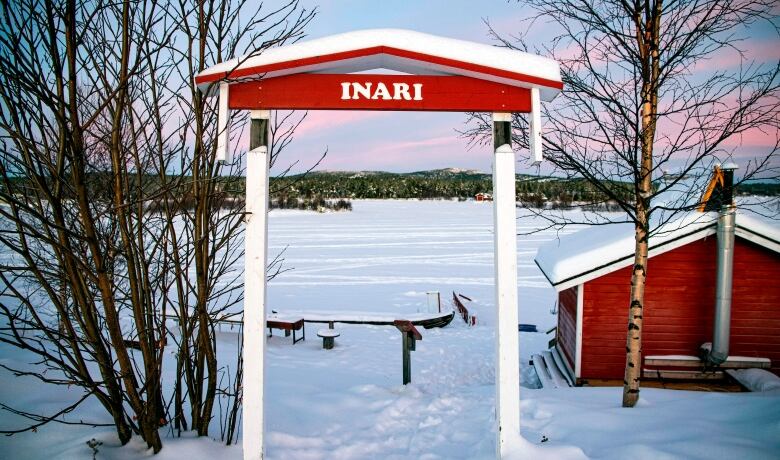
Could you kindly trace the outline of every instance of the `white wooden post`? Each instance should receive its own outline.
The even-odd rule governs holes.
[[[246,224],[245,235],[244,333],[243,372],[243,460],[261,460],[264,456],[264,411],[265,323],[267,272],[267,222],[269,191],[269,125],[270,111],[256,110],[251,112],[250,147],[247,157],[246,182]]]
[[[516,232],[515,155],[511,146],[511,113],[493,113],[495,149],[493,171],[494,217],[494,253],[497,318],[496,351],[496,413],[497,431],[496,454],[499,459],[505,456],[508,446],[507,440],[519,434],[519,356],[517,278],[517,255]]]
[[[536,165],[540,164],[543,160],[541,126],[541,116],[540,95],[539,88],[531,88],[531,111],[529,115],[529,142],[530,152],[533,164]]]
[[[219,84],[218,115],[218,122],[217,145],[216,160],[223,162],[227,162],[231,161],[231,153],[229,144],[230,134],[230,116],[231,112],[228,105],[229,99],[229,85],[226,81]]]

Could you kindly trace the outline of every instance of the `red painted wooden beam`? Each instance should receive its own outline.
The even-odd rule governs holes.
[[[380,110],[418,111],[452,111],[515,112],[528,113],[531,109],[530,89],[522,88],[463,76],[436,76],[353,74],[296,74],[287,76],[244,82],[231,83],[229,93],[229,108],[235,109]]]

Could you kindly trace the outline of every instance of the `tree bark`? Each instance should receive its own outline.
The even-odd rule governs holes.
[[[651,212],[650,199],[653,193],[652,179],[654,146],[658,103],[660,20],[662,12],[662,0],[658,0],[647,12],[643,27],[640,23],[641,10],[636,11],[635,22],[637,26],[637,40],[642,61],[642,83],[641,94],[642,102],[641,135],[640,139],[641,151],[639,160],[638,175],[635,181],[635,254],[631,280],[631,292],[630,296],[623,397],[623,407],[634,407],[639,397],[642,363],[642,330],[645,287],[649,246],[649,233]]]
[[[647,226],[637,223],[635,227],[635,255],[631,281],[631,294],[629,308],[628,328],[626,350],[626,360],[623,395],[623,407],[634,407],[639,397],[642,356],[642,326],[645,283],[647,273],[648,235]],[[636,215],[638,220],[647,218],[646,210]]]

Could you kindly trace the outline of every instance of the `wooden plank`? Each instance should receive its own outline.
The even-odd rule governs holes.
[[[529,89],[462,76],[342,74],[295,74],[253,81],[231,83],[229,94],[229,106],[231,110],[242,109],[372,110],[481,111],[531,112],[531,97]]]
[[[573,370],[566,361],[559,348],[555,346],[552,350],[552,354],[556,364],[563,374],[570,386],[574,386],[575,380],[573,376]]]
[[[549,389],[552,388],[557,388],[557,386],[552,379],[549,373],[542,356],[537,354],[532,356],[532,362],[543,388]]]
[[[682,367],[703,368],[705,364],[698,357],[692,356],[668,356],[664,357],[658,356],[647,356],[644,361],[646,366],[659,367]],[[726,362],[720,364],[718,367],[725,369],[762,368],[767,369],[771,367],[771,360],[764,358],[730,356]]]
[[[742,360],[736,359],[732,360],[730,359],[720,365],[719,368],[730,369],[739,369],[756,368],[769,369],[771,366],[771,362],[769,359],[763,360],[758,361],[754,359]]]
[[[407,320],[395,320],[394,323],[395,327],[401,332],[410,334],[415,340],[422,340],[422,337],[419,331],[414,326],[411,321]]]
[[[407,332],[402,332],[402,372],[403,386],[411,382],[411,361],[410,357],[411,345],[410,341],[415,340],[411,338]]]
[[[558,298],[558,329],[556,333],[557,345],[566,356],[571,363],[575,362],[577,342],[577,305],[578,289],[576,286],[560,292]]]
[[[547,350],[542,351],[542,356],[545,364],[549,372],[552,379],[557,387],[560,388],[571,386],[559,368],[551,352]]]
[[[228,106],[229,92],[229,84],[226,82],[220,82],[219,87],[218,114],[218,128],[217,137],[218,135],[217,145],[216,160],[223,162],[227,162],[231,161],[231,151],[229,143],[230,137],[230,111]]]
[[[470,316],[468,310],[462,302],[458,299],[458,295],[453,291],[453,303],[456,309],[466,324],[469,324],[469,318]]]
[[[724,372],[722,371],[703,372],[682,370],[665,370],[643,369],[644,378],[675,379],[700,380],[719,380],[724,378]]]
[[[536,165],[540,164],[543,160],[541,125],[540,94],[538,88],[531,88],[530,94],[531,104],[531,110],[528,117],[529,125],[528,135],[529,141],[529,148],[533,164]]]
[[[677,367],[701,367],[703,364],[699,358],[694,356],[664,357],[655,357],[647,356],[644,360],[645,366],[651,366],[666,367],[670,366]]]

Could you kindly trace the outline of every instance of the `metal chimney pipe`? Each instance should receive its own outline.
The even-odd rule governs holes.
[[[717,241],[718,245],[716,285],[716,297],[713,338],[711,351],[706,356],[708,362],[713,365],[719,365],[727,360],[729,353],[730,325],[731,311],[734,250],[736,209],[733,203],[733,175],[738,166],[732,162],[722,166],[723,180],[722,199],[717,222]]]

